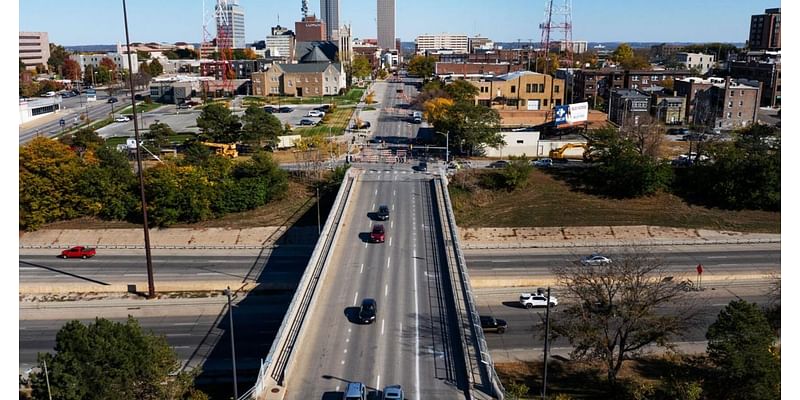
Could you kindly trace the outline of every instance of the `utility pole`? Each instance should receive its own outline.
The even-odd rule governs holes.
[[[231,300],[231,291],[229,285],[223,292],[227,297],[230,328],[231,344],[232,360],[233,376],[234,396],[234,400],[239,398],[238,394],[237,371],[236,365],[235,344],[234,332],[233,315],[232,317],[233,312]]]
[[[542,399],[545,400],[546,398],[547,376],[547,364],[549,349],[548,347],[549,343],[549,331],[550,309],[550,286],[547,289],[547,305],[545,325],[544,359],[543,383],[542,392]]]
[[[136,117],[136,105],[133,95],[131,99],[136,147],[137,172],[139,181],[141,203],[143,218],[143,224],[145,251],[148,280],[148,293],[147,298],[151,299],[155,298],[154,278],[151,253],[149,231],[149,225],[145,192],[141,151],[140,144],[141,143],[138,124]],[[126,0],[122,0],[124,17],[125,30],[128,65],[132,65],[132,60],[130,48],[129,34],[127,16]],[[133,74],[129,74],[129,84],[132,94],[134,91]]]
[[[48,399],[51,400],[52,400],[51,389],[50,390],[49,378],[49,374],[47,369],[46,360],[43,360],[43,363],[46,380],[46,384],[48,392]]]

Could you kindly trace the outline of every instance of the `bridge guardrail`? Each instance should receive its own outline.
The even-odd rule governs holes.
[[[305,326],[304,322],[315,299],[313,295],[327,265],[328,254],[336,237],[337,230],[331,229],[339,224],[346,204],[352,192],[356,177],[353,170],[348,170],[332,208],[305,271],[273,342],[267,356],[262,360],[256,385],[244,396],[240,396],[239,400],[250,399],[263,399],[267,395],[275,393],[275,398],[282,398],[284,393],[282,388],[286,371],[291,365],[297,339],[300,337]]]
[[[448,189],[447,191],[448,181],[446,175],[442,173],[441,177],[448,221],[454,247],[457,257],[457,262],[462,288],[466,302],[473,337],[478,348],[478,357],[479,368],[483,369],[484,376],[488,377],[490,381],[488,389],[491,395],[500,400],[503,400],[505,392],[499,377],[496,373],[492,359],[488,349],[475,304],[469,276],[466,268],[466,264],[461,247],[457,227],[452,209],[452,205]]]

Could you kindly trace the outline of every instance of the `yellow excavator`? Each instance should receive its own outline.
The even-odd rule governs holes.
[[[204,145],[215,149],[216,154],[232,158],[238,158],[238,152],[236,148],[236,144],[224,144],[208,142],[200,142]]]
[[[556,161],[561,161],[565,162],[569,158],[579,158],[576,156],[565,156],[565,152],[570,149],[577,148],[583,148],[583,152],[580,158],[585,160],[585,156],[589,153],[589,148],[587,144],[583,143],[569,143],[559,147],[561,148],[551,150],[549,154],[550,158]]]

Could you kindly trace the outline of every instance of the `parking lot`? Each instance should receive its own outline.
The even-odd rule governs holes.
[[[307,117],[308,113],[318,107],[322,106],[324,104],[305,104],[303,105],[284,105],[281,107],[290,107],[293,112],[287,113],[274,112],[273,115],[278,118],[281,122],[283,124],[289,123],[292,127],[301,126],[300,121],[304,119],[311,120],[316,125],[321,121],[321,117]]]

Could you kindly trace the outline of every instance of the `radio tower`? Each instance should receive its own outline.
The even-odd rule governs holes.
[[[303,18],[304,21],[307,18],[308,14],[308,9],[309,11],[308,4],[308,0],[302,0],[301,10]]]
[[[544,21],[540,26],[542,33],[541,45],[544,56],[544,73],[548,73],[550,45],[551,40],[555,34],[559,33],[560,47],[564,49],[564,55],[560,60],[569,68],[573,67],[572,25],[571,11],[572,9],[572,0],[546,0],[545,6]],[[560,5],[554,6],[554,1],[559,1]]]
[[[232,38],[229,33],[232,29],[227,16],[228,4],[228,0],[216,0],[213,12],[206,9],[206,4],[204,0],[203,5],[204,12],[203,31],[203,41],[201,45],[201,57],[209,58],[215,49],[217,53],[222,83],[221,87],[215,84],[215,88],[223,89],[223,96],[225,92],[231,93],[232,89],[231,74],[233,70],[230,64],[232,57]],[[211,46],[211,35],[209,31],[209,25],[215,24],[216,36],[214,40],[216,46]],[[207,91],[209,90],[210,82],[206,81],[204,85]]]

